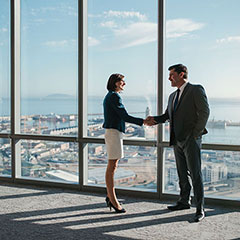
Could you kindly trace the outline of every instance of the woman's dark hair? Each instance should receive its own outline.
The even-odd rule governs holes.
[[[109,77],[107,84],[107,89],[110,91],[115,91],[116,87],[116,82],[123,80],[124,76],[121,74],[115,74],[117,73],[113,74]]]
[[[182,64],[175,64],[177,65],[173,65],[168,68],[169,71],[173,69],[173,70],[179,74],[182,72],[184,73],[184,74],[183,78],[186,79],[188,78],[188,72],[187,67]]]

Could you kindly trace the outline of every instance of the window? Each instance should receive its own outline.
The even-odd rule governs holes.
[[[156,114],[157,76],[157,18],[158,14],[157,7],[157,1],[153,0],[146,1],[144,0],[132,0],[134,1],[123,0],[120,5],[117,1],[107,0],[100,1],[90,0],[88,3],[88,65],[87,69],[88,73],[88,131],[87,135],[91,137],[103,137],[104,131],[102,128],[103,120],[103,108],[102,103],[107,91],[106,87],[109,76],[114,73],[120,73],[124,75],[126,84],[125,89],[121,95],[125,106],[129,114],[138,117],[145,118],[147,115]],[[126,124],[126,138],[152,139],[156,139],[156,132],[154,128],[142,127],[132,124]]]
[[[169,85],[167,67],[178,63],[182,63],[188,67],[189,73],[189,81],[194,84],[199,84],[203,85],[208,96],[210,111],[210,116],[207,124],[208,134],[203,136],[203,143],[208,143],[208,149],[202,149],[202,170],[205,194],[208,197],[236,200],[240,199],[238,187],[239,170],[237,145],[239,145],[240,125],[240,95],[237,86],[236,70],[240,62],[238,57],[240,52],[239,43],[240,35],[238,23],[240,19],[238,12],[240,5],[240,1],[232,0],[230,5],[228,0],[220,1],[191,1],[187,0],[181,1],[174,0],[172,1],[165,1],[166,5],[166,42],[165,61],[166,65],[165,70],[165,89],[164,98],[166,107],[168,95],[175,90]],[[165,170],[164,175],[164,191],[167,193],[179,193],[179,188],[174,155],[172,149],[166,148],[164,151]],[[164,140],[169,140],[169,125],[165,124],[164,131]],[[218,144],[225,144],[225,146],[220,146],[221,151],[217,148]]]
[[[120,159],[118,164],[118,168],[115,175],[115,186],[118,187],[137,190],[156,192],[157,190],[157,149],[154,147],[137,146],[125,145],[124,148],[124,158]],[[90,185],[94,185],[105,186],[105,174],[107,163],[107,157],[106,152],[105,145],[99,144],[88,144],[88,178],[87,183]]]
[[[0,178],[23,181],[35,181],[70,184],[81,188],[90,189],[94,187],[105,188],[105,169],[107,165],[107,159],[104,141],[103,116],[103,99],[107,92],[106,86],[109,76],[113,73],[124,74],[126,83],[125,89],[121,94],[123,102],[129,114],[138,117],[144,118],[148,115],[157,115],[158,110],[166,107],[168,96],[174,89],[169,85],[167,67],[173,64],[182,63],[189,68],[189,82],[203,85],[208,96],[211,114],[207,126],[209,133],[203,137],[202,162],[205,195],[210,198],[240,200],[239,185],[239,174],[240,96],[238,92],[238,77],[236,73],[239,65],[239,40],[240,36],[238,24],[240,18],[237,10],[240,2],[236,0],[228,1],[197,1],[132,0],[85,0],[81,1],[73,0],[23,0],[11,1],[1,0],[0,8]],[[126,122],[126,133],[124,139],[124,151],[125,157],[120,160],[115,179],[115,187],[131,191],[141,191],[152,196],[178,194],[179,190],[175,159],[172,148],[168,148],[169,132],[169,123],[159,127],[138,126]],[[166,31],[164,36],[162,29],[163,24]]]
[[[201,150],[202,164],[202,172],[204,188],[205,196],[208,197],[227,199],[240,200],[240,192],[239,188],[240,180],[239,176],[240,168],[239,160],[240,158],[240,152],[236,151],[223,151],[205,150]],[[177,172],[173,150],[170,148],[166,148],[164,151],[165,168],[164,185],[164,192],[169,193],[178,193],[179,189]]]
[[[16,162],[22,164],[17,169],[21,171],[17,171],[17,177],[28,178],[33,179],[62,182],[73,183],[78,183],[78,146],[76,143],[68,142],[54,142],[50,141],[30,140],[21,140],[17,145],[17,151],[19,151],[21,156],[21,161]]]
[[[9,133],[10,131],[10,59],[10,8],[9,1],[5,0],[0,2],[0,8],[0,133]]]
[[[208,134],[204,136],[203,141],[206,143],[239,145],[240,125],[240,95],[237,87],[239,78],[235,75],[239,65],[240,41],[240,35],[238,23],[240,19],[238,12],[240,6],[240,2],[236,0],[231,1],[231,5],[228,0],[220,1],[210,1],[205,0],[196,2],[187,0],[181,1],[174,0],[166,2],[166,67],[178,63],[183,63],[188,67],[189,73],[189,81],[194,84],[199,84],[203,85],[208,96],[210,108],[210,116],[207,124]],[[165,86],[165,99],[174,90],[166,80]],[[169,139],[168,133],[164,139]],[[166,79],[169,76],[166,70]]]
[[[11,176],[11,149],[10,140],[5,138],[0,138],[0,176]]]
[[[21,97],[21,133],[28,134],[61,135],[71,135],[76,136],[78,131],[77,85],[78,73],[77,67],[78,61],[78,43],[77,39],[78,33],[77,0],[50,1],[40,0],[42,1],[21,0],[21,24],[20,28],[21,36],[21,74],[21,90],[19,94]]]

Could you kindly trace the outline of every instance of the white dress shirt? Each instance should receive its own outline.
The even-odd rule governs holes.
[[[184,89],[188,83],[189,82],[185,82],[179,89],[180,91],[178,101],[179,104],[179,101],[184,90]],[[173,100],[173,105],[174,103],[176,98],[177,92],[176,93]]]

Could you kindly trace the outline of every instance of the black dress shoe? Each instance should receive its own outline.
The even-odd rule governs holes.
[[[186,209],[190,209],[190,205],[187,204],[177,203],[175,205],[169,206],[167,208],[172,211],[182,210]]]
[[[202,221],[205,217],[205,213],[203,209],[199,210],[197,210],[195,215],[194,218],[194,222],[198,222]]]

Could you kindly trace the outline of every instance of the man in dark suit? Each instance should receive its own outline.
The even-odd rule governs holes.
[[[204,205],[204,198],[203,183],[201,169],[201,143],[202,135],[208,133],[205,128],[209,115],[209,107],[207,98],[204,89],[201,85],[194,85],[188,82],[187,83],[188,74],[187,67],[181,64],[177,64],[169,67],[169,78],[172,87],[177,87],[177,90],[169,96],[167,109],[164,114],[154,117],[156,124],[163,123],[168,120],[170,121],[170,146],[173,145],[174,152],[175,156],[180,188],[180,197],[176,204],[172,206],[168,206],[168,209],[173,211],[177,210],[190,209],[190,195],[191,187],[189,179],[189,175],[191,177],[196,205],[196,213],[194,217],[195,222],[201,221],[205,216],[203,205]]]

